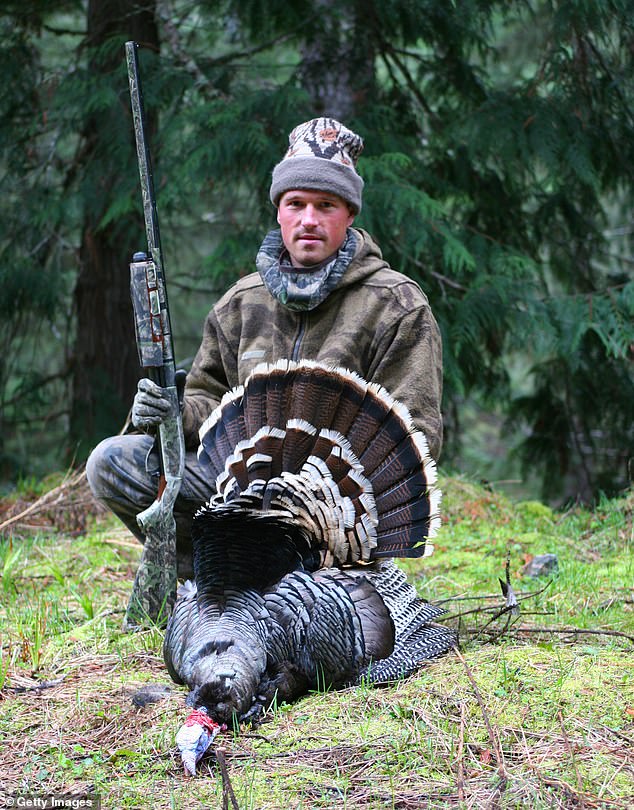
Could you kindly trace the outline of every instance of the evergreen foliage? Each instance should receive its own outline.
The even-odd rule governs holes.
[[[627,465],[634,452],[634,283],[632,269],[634,0],[467,0],[458,4],[437,0],[355,0],[345,5],[326,0],[302,7],[276,0],[160,0],[156,5],[162,53],[142,52],[147,107],[160,123],[152,145],[169,280],[179,292],[179,324],[191,308],[181,345],[190,353],[211,295],[253,268],[253,255],[275,216],[268,200],[269,172],[282,153],[288,131],[302,119],[347,108],[345,123],[363,134],[367,145],[358,166],[367,183],[359,225],[373,232],[391,265],[418,280],[430,299],[444,336],[446,440],[443,464],[460,464],[463,407],[473,401],[507,419],[508,442],[549,499],[614,492],[628,484]],[[91,71],[98,55],[83,38],[82,10],[71,3],[31,1],[25,16],[5,4],[0,59],[7,80],[0,92],[2,310],[0,387],[5,425],[45,416],[26,392],[53,376],[61,386],[76,353],[67,319],[82,230],[89,220],[120,243],[133,222],[142,235],[134,158],[122,99],[127,95],[121,34],[101,44],[104,57],[122,59],[119,72]],[[99,161],[87,160],[85,125],[92,116],[112,117]],[[40,357],[32,353],[38,323],[63,337]],[[15,458],[17,469],[32,470],[33,451],[26,445],[30,460]],[[60,57],[70,41],[74,47],[70,62]],[[41,403],[50,403],[52,390],[44,387]],[[105,435],[121,425],[101,425]],[[18,366],[29,366],[29,382]]]

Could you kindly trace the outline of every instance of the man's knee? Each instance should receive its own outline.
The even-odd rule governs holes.
[[[146,435],[129,435],[106,438],[96,446],[87,460],[86,469],[88,483],[95,497],[102,498],[115,497],[123,493],[127,495],[135,492],[153,489],[152,476],[147,470],[147,458],[153,447],[153,438]]]
[[[92,491],[95,496],[99,497],[102,491],[104,483],[108,477],[107,472],[113,468],[113,446],[114,440],[108,437],[98,444],[90,454],[86,463],[86,473],[88,482]]]

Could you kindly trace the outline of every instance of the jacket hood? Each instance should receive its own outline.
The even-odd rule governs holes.
[[[344,287],[355,284],[378,271],[390,267],[383,258],[382,253],[378,245],[366,230],[358,228],[350,228],[357,238],[357,248],[338,286]]]

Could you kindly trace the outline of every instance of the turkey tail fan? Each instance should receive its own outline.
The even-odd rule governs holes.
[[[257,366],[242,386],[228,393],[200,430],[199,461],[215,479],[217,492],[208,508],[242,499],[242,495],[258,495],[259,501],[252,501],[252,507],[297,515],[298,508],[311,516],[300,521],[309,534],[314,532],[314,546],[321,544],[328,550],[322,560],[324,565],[354,564],[385,556],[421,556],[439,524],[440,491],[435,488],[436,472],[424,435],[414,428],[409,410],[378,384],[365,382],[357,373],[309,361],[281,360],[274,364]]]

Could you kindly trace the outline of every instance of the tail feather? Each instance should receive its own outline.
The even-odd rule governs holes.
[[[357,456],[361,456],[364,452],[377,438],[378,432],[391,411],[390,404],[372,395],[368,389],[363,404],[345,435]]]
[[[345,376],[347,383],[342,392],[340,398],[339,407],[332,420],[331,429],[344,436],[348,436],[350,429],[360,410],[365,402],[368,388],[367,384],[363,379],[353,372],[348,371],[342,372]]]
[[[254,436],[261,427],[268,424],[267,419],[267,390],[268,375],[259,374],[253,373],[245,386],[241,404],[244,412],[245,430],[246,430],[244,438]],[[279,427],[281,426],[273,423],[272,427]]]
[[[233,453],[235,447],[246,435],[245,415],[241,403],[243,389],[240,387],[225,394],[220,404],[202,425],[199,431],[200,444],[198,450],[198,459],[202,466],[210,469],[211,475],[215,478],[223,471],[226,459]]]
[[[374,491],[378,495],[393,486],[404,477],[414,472],[418,473],[426,486],[435,482],[435,467],[426,466],[429,456],[427,444],[424,436],[420,433],[410,434],[402,435],[402,439],[385,454],[379,464],[368,474],[372,481]]]
[[[224,433],[229,448],[233,449],[237,443],[243,439],[245,435],[245,424],[244,411],[240,399],[236,397],[228,402],[224,407],[224,416],[222,422],[224,429]]]
[[[286,428],[286,435],[283,446],[282,457],[282,470],[293,471],[299,470],[310,454],[314,445],[317,430],[314,426],[302,419],[289,419]]]
[[[430,532],[430,520],[426,520],[386,532],[379,532],[377,538],[377,545],[373,553],[373,558],[394,557],[417,558],[429,553],[425,541]]]
[[[255,453],[249,459],[246,465],[249,484],[259,480],[269,480],[272,475],[273,459],[269,454]]]
[[[256,449],[252,444],[242,441],[237,444],[233,453],[227,457],[225,464],[225,468],[228,474],[234,477],[241,491],[245,490],[249,486],[248,462],[251,457],[256,454]]]
[[[409,501],[401,504],[391,511],[383,512],[380,517],[381,529],[388,530],[412,524],[420,521],[429,519],[431,514],[431,506],[428,499],[414,498]]]
[[[398,508],[401,504],[406,503],[412,500],[423,498],[427,495],[428,487],[425,477],[418,471],[413,471],[406,477],[400,480],[384,491],[379,493],[375,493],[375,499],[378,511],[380,515]]]
[[[334,415],[338,410],[340,402],[340,397],[344,382],[341,376],[333,373],[331,369],[319,365],[315,363],[304,362],[296,371],[296,378],[292,386],[292,391],[289,414],[291,418],[302,418],[314,425],[319,429],[330,426]]]
[[[272,478],[280,475],[282,471],[282,467],[283,447],[286,436],[285,431],[278,428],[262,428],[254,438],[254,442],[257,452],[270,457],[271,461],[271,466],[270,473],[268,477]]]
[[[404,422],[398,413],[390,409],[371,443],[367,444],[360,455],[360,461],[369,475],[373,474],[377,468],[384,464],[386,459],[401,445],[401,454],[411,447],[413,458],[412,463],[416,463],[419,459],[410,438],[409,426]]]
[[[267,373],[268,377],[266,384],[266,424],[283,430],[288,418],[289,404],[292,389],[287,385],[286,375],[288,371],[288,367],[286,364],[281,367],[274,367]]]

